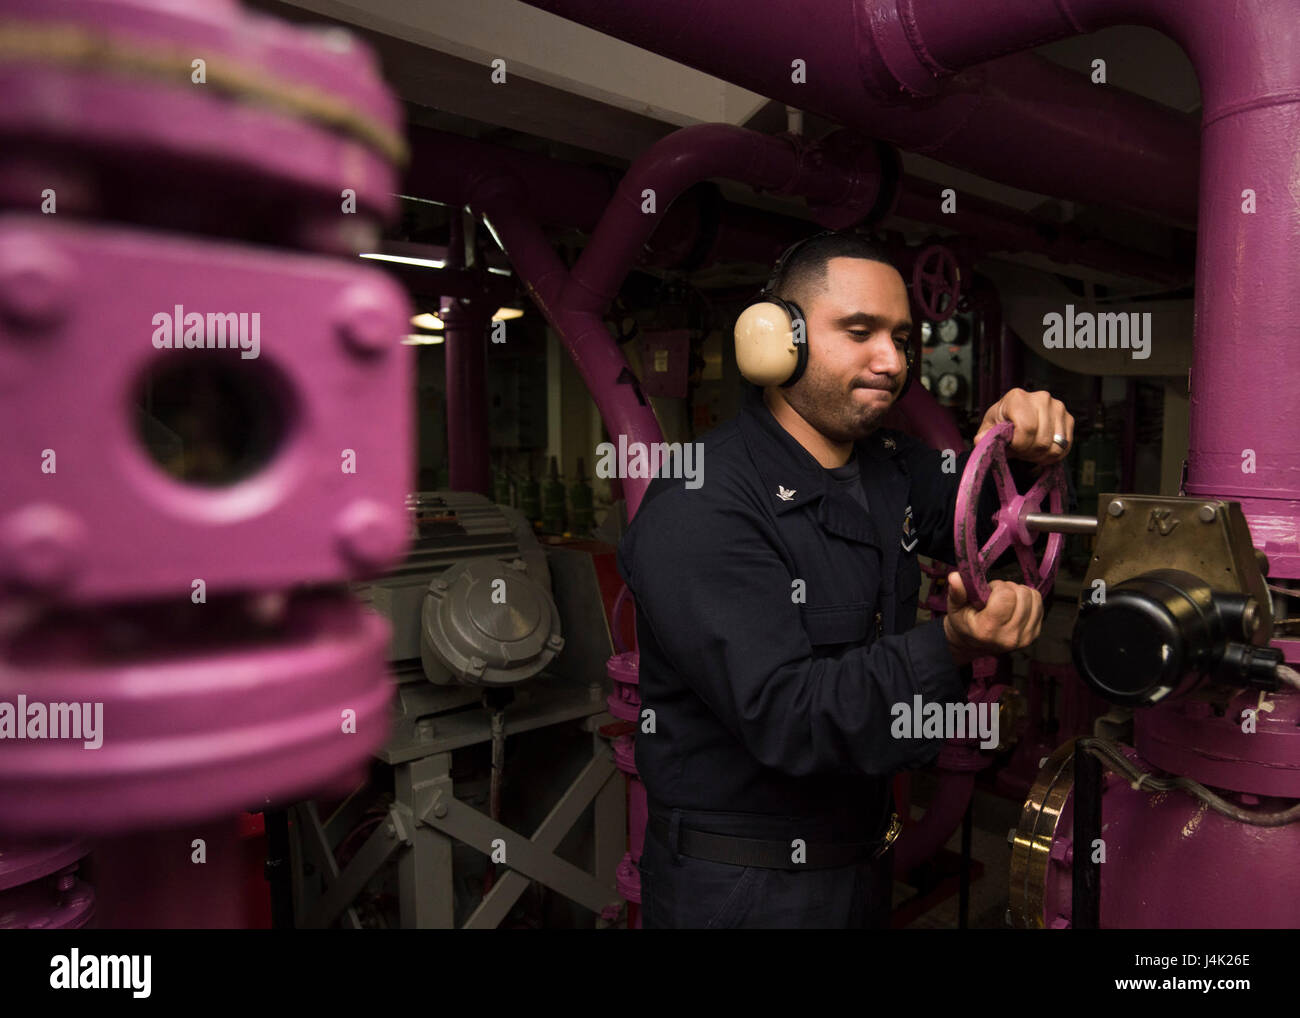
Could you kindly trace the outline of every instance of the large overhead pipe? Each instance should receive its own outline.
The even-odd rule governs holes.
[[[906,46],[911,5],[900,15],[891,4],[842,0],[803,5],[795,17],[784,0],[653,0],[612,4],[599,0],[524,0],[529,3],[782,102],[823,115],[904,148],[1015,186],[1063,198],[1152,212],[1179,222],[1193,222],[1196,212],[1197,139],[1195,121],[1157,103],[1113,87],[1093,85],[1088,78],[1029,53],[996,58],[1080,29],[1030,37],[1014,45],[999,45],[1018,30],[985,5],[930,4],[925,23],[946,21],[944,39],[959,39],[969,28],[977,39],[996,42],[983,48],[980,67],[970,60],[927,62]],[[1056,15],[1055,30],[1067,5],[1025,0],[1018,7],[1039,7]],[[1169,11],[1188,6],[1167,0]]]
[[[508,175],[537,224],[545,229],[574,229],[589,235],[595,230],[614,195],[621,173],[614,168],[574,163],[429,128],[414,127],[411,133],[412,156],[405,183],[406,193],[455,206],[467,206],[476,183],[486,178]],[[644,253],[645,263],[659,267],[722,261],[768,261],[810,229],[807,221],[743,206],[693,191],[682,196],[661,219],[649,249]]]
[[[980,5],[977,16],[908,0],[878,0],[864,5],[881,48],[862,50],[862,62],[878,85],[902,67],[904,76],[915,76],[919,67],[942,74],[1020,48],[1121,23],[1138,23],[1162,30],[1182,46],[1198,72],[1203,98],[1195,340],[1191,378],[1190,433],[1186,493],[1240,501],[1274,577],[1300,578],[1300,455],[1297,451],[1294,400],[1300,378],[1287,329],[1278,324],[1292,320],[1300,270],[1293,253],[1300,228],[1295,186],[1295,139],[1300,133],[1300,25],[1292,0],[1244,0],[1228,5],[1204,0],[994,0]],[[1121,162],[1113,178],[1127,186],[1131,167]]]
[[[1300,25],[1289,0],[1247,0],[1229,5],[1202,0],[997,0],[971,8],[908,0],[820,3],[788,18],[774,0],[723,0],[705,7],[683,0],[609,5],[590,0],[528,0],[541,7],[784,101],[823,113],[902,145],[1006,182],[1066,197],[1141,208],[1190,219],[1187,196],[1197,163],[1191,125],[1163,108],[1063,71],[1002,56],[1056,39],[1127,22],[1162,29],[1183,46],[1198,71],[1204,100],[1196,300],[1197,340],[1193,357],[1188,492],[1240,500],[1277,576],[1300,577],[1300,462],[1295,453],[1292,403],[1297,386],[1286,328],[1300,272],[1291,251],[1300,228],[1293,187],[1294,139],[1300,132]],[[807,84],[792,83],[789,67],[794,58],[807,61]],[[964,126],[945,117],[955,102],[970,114]],[[912,103],[882,108],[890,95],[913,97]],[[1019,75],[1019,84],[1010,94],[999,89]],[[1256,413],[1240,412],[1247,397]]]
[[[541,227],[594,232],[619,183],[615,174],[606,168],[576,164],[427,128],[412,128],[412,160],[405,185],[407,193],[462,207],[476,178],[507,172],[520,188]],[[961,233],[981,252],[1013,251],[1041,254],[1061,264],[1075,264],[1174,286],[1190,282],[1191,257],[1184,263],[1081,235],[1070,226],[1044,222],[1009,206],[963,194],[954,213],[942,213],[942,184],[904,174],[891,212],[906,219],[937,225]],[[646,243],[642,264],[658,267],[688,268],[719,262],[770,263],[780,251],[813,228],[807,221],[708,197],[696,187],[675,201]]]

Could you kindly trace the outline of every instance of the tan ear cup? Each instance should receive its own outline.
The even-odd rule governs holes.
[[[760,386],[781,385],[789,379],[798,365],[799,356],[792,332],[792,325],[789,314],[779,305],[765,301],[749,306],[739,315],[734,328],[735,348],[737,363],[742,376],[753,384]]]

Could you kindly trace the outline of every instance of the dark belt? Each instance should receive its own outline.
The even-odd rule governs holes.
[[[882,838],[867,842],[807,842],[803,847],[802,861],[794,861],[795,847],[791,842],[745,838],[702,831],[679,823],[676,850],[679,854],[702,860],[740,866],[798,871],[803,870],[836,868],[864,861],[877,859],[887,851],[898,835],[902,826],[897,814],[891,814],[890,824]],[[670,822],[661,816],[651,816],[647,829],[671,849]]]

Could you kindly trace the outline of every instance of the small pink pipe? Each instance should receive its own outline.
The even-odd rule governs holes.
[[[941,213],[943,183],[905,176],[894,214],[907,219],[944,226],[960,235],[959,245],[976,253],[999,252],[1040,252],[1060,264],[1076,264],[1154,281],[1173,287],[1191,283],[1193,267],[1190,260],[1182,264],[1102,240],[1083,237],[1072,224],[1055,225],[1044,222],[1014,208],[963,193],[957,198],[955,212]]]
[[[659,424],[648,401],[641,394],[625,358],[596,311],[572,309],[560,299],[569,275],[537,224],[523,204],[516,184],[506,177],[477,184],[469,203],[474,212],[482,214],[495,230],[532,299],[559,334],[593,398],[610,435],[626,435],[628,442],[655,443],[663,441]],[[623,482],[629,518],[635,515],[650,481],[640,478],[626,478]]]
[[[933,448],[939,450],[951,449],[959,452],[967,446],[959,431],[951,413],[939,404],[932,394],[917,382],[913,383],[905,396],[891,408],[889,426],[898,428],[921,439]]]
[[[675,199],[694,183],[714,177],[740,181],[760,191],[804,196],[810,204],[834,209],[850,223],[866,215],[876,203],[880,187],[880,166],[870,148],[853,159],[838,159],[820,147],[792,143],[788,137],[773,137],[730,125],[706,124],[680,129],[657,142],[631,165],[575,266],[564,295],[566,303],[587,310],[604,309],[616,294],[627,272]],[[649,195],[653,195],[655,212],[645,212]]]
[[[451,490],[491,495],[490,466],[490,443],[487,402],[486,356],[486,333],[494,311],[480,298],[465,306],[455,299],[442,304],[441,318],[444,323],[444,343],[446,374],[446,405],[449,485]]]
[[[948,840],[966,812],[974,790],[976,773],[971,771],[943,771],[934,796],[927,808],[925,815],[913,825],[907,826],[899,836],[895,846],[894,871],[900,878],[919,864],[931,858]]]
[[[478,493],[490,497],[490,441],[488,424],[485,333],[495,309],[488,294],[479,294],[467,301],[443,294],[439,316],[443,323],[446,388],[446,420],[448,455],[448,483],[452,490]],[[464,268],[464,235],[461,215],[452,218],[445,266],[453,271]]]
[[[173,829],[143,831],[98,842],[91,858],[98,906],[91,926],[100,929],[240,929],[248,925],[242,850],[236,818]],[[204,861],[195,861],[201,850]]]

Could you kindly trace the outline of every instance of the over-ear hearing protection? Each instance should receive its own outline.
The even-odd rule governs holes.
[[[778,259],[762,290],[740,314],[734,326],[735,355],[740,372],[746,380],[760,387],[775,385],[787,387],[798,381],[805,371],[808,360],[808,337],[805,314],[796,302],[779,297],[773,292],[780,283],[786,265],[800,249],[812,241],[836,234],[829,230],[802,239],[786,249]],[[906,393],[911,385],[915,343],[909,341],[906,356],[907,374],[898,398]]]

